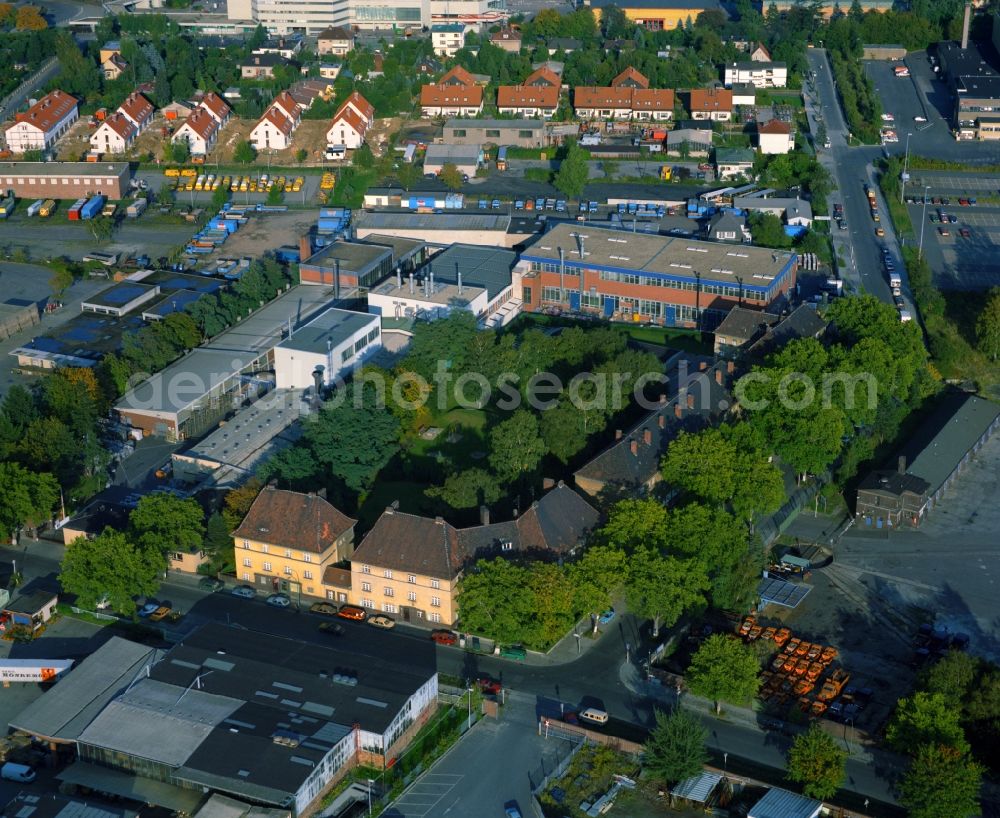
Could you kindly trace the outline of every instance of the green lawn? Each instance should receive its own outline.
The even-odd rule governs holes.
[[[675,329],[663,327],[647,326],[627,326],[627,332],[630,338],[638,342],[657,344],[680,350],[696,353],[710,354],[712,350],[712,345],[704,339],[701,332],[694,330]]]
[[[434,416],[428,425],[442,429],[441,433],[433,440],[427,440],[419,436],[411,437],[406,447],[411,458],[432,458],[443,464],[447,472],[463,470],[477,464],[485,464],[485,457],[473,457],[474,453],[488,451],[484,436],[488,417],[484,410],[456,407]],[[449,440],[453,435],[457,439]],[[474,393],[470,390],[470,398]]]

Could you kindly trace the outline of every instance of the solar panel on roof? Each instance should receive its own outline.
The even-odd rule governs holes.
[[[792,608],[797,607],[812,589],[811,586],[800,583],[793,583],[778,579],[767,577],[762,580],[758,587],[758,594],[765,604],[772,603]]]

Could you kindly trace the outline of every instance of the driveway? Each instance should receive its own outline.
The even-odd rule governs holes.
[[[504,802],[517,800],[523,815],[530,815],[531,787],[529,776],[542,767],[551,771],[567,754],[571,746],[561,739],[544,739],[538,735],[534,698],[516,693],[508,698],[499,720],[484,718],[423,776],[399,797],[383,814],[392,818],[434,818],[446,815],[450,818],[479,818],[502,815]]]

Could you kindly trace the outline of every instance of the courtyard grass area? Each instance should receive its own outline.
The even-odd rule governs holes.
[[[411,458],[430,457],[457,471],[477,465],[484,465],[487,452],[485,433],[487,414],[485,410],[457,407],[436,415],[423,427],[425,432],[411,436],[404,446]],[[435,436],[430,436],[431,429],[439,430]]]
[[[656,344],[683,351],[701,354],[712,354],[712,345],[700,331],[650,326],[628,326],[627,333],[631,339],[638,342]]]

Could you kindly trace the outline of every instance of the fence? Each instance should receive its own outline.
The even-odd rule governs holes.
[[[558,740],[555,749],[556,758],[554,762],[550,759],[548,763],[543,755],[539,765],[528,773],[533,795],[537,795],[545,789],[551,781],[564,775],[572,759],[575,755],[586,742],[586,737],[569,731],[562,730],[560,725],[551,724],[545,732],[546,738],[553,738]]]

